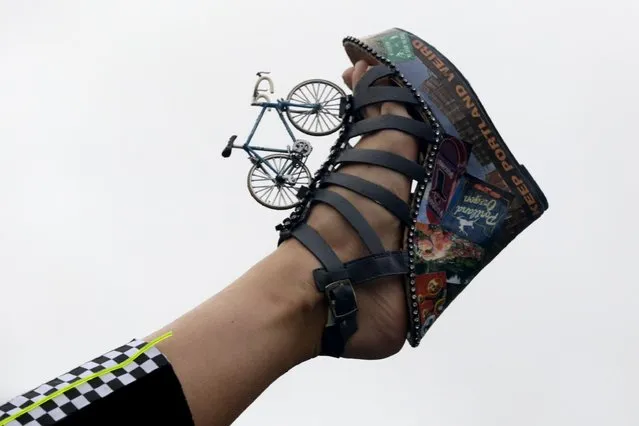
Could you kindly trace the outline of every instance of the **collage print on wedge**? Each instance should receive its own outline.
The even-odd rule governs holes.
[[[346,37],[343,42],[347,55],[353,64],[363,59],[371,65],[388,64],[397,74],[392,80],[397,86],[410,88],[423,107],[420,113],[424,121],[435,129],[436,139],[424,154],[425,180],[417,185],[411,199],[412,226],[406,228],[404,247],[409,256],[409,267],[405,280],[410,325],[407,339],[412,346],[417,346],[427,331],[446,308],[487,264],[510,242],[548,209],[548,203],[542,191],[524,166],[518,163],[499,134],[467,80],[448,59],[427,42],[402,29],[395,28],[378,34],[361,38]],[[314,180],[321,180],[334,164],[335,157],[347,144],[342,132],[327,161],[317,172]],[[299,208],[277,228],[282,232],[294,227],[300,216]],[[304,205],[312,195],[315,186],[313,181],[309,190],[302,197],[300,205]]]

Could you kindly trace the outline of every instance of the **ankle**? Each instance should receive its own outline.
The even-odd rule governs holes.
[[[270,265],[269,269],[277,270],[277,275],[285,278],[264,289],[267,293],[270,300],[283,307],[286,322],[290,325],[292,335],[297,336],[292,361],[295,365],[319,355],[322,332],[326,321],[327,309],[323,294],[319,292],[315,286],[312,271],[321,267],[317,259],[296,240],[291,239],[282,243],[266,260]],[[267,281],[266,285],[272,281]]]

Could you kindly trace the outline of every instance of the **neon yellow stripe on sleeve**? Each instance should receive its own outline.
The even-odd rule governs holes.
[[[93,379],[123,368],[130,364],[141,355],[165,339],[170,338],[173,334],[171,331],[146,344],[137,352],[129,358],[119,364],[104,370],[100,371],[71,384],[64,388],[60,389],[37,402],[25,408],[19,412],[1,421],[0,422],[0,426],[4,426],[26,413],[59,396],[72,389]]]

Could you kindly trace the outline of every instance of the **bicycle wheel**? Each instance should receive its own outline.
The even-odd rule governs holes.
[[[285,210],[296,206],[299,201],[297,193],[301,186],[309,186],[311,179],[311,173],[304,163],[297,158],[287,154],[272,154],[255,163],[249,171],[247,178],[247,186],[251,195],[257,202],[266,207],[278,210]]]
[[[294,127],[303,133],[314,136],[321,136],[328,135],[338,130],[342,124],[342,120],[339,113],[341,98],[346,96],[345,92],[338,86],[330,81],[319,79],[311,79],[303,82],[294,87],[287,97],[287,101],[298,104],[317,104],[320,108],[289,107],[286,112],[289,120]]]

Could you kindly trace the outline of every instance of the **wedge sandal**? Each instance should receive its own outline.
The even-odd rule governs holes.
[[[280,234],[279,243],[294,237],[313,254],[323,266],[313,272],[317,290],[325,294],[328,305],[328,318],[322,340],[322,355],[341,357],[349,339],[357,330],[356,286],[379,278],[396,275],[404,278],[409,317],[408,341],[415,348],[434,322],[480,271],[513,239],[547,210],[548,204],[541,190],[523,165],[519,164],[506,146],[468,82],[451,62],[433,47],[410,32],[395,28],[363,39],[348,37],[342,41],[350,61],[364,60],[372,66],[342,102],[343,126],[327,160],[315,174],[309,186],[300,192],[300,203],[289,217],[276,227]],[[357,233],[370,254],[344,264],[319,234],[305,222],[312,206],[316,203],[326,204],[337,210]],[[343,197],[327,188],[332,185],[342,187],[376,202],[398,218],[404,227],[403,249],[399,251],[385,251],[379,237],[357,209]],[[385,129],[394,129],[413,136],[419,142],[420,152],[417,162],[383,151],[351,148],[349,140]],[[358,163],[380,166],[393,170],[411,179],[413,183],[409,203],[405,202],[386,189],[366,180],[340,172],[340,165]],[[388,115],[365,119],[360,111],[367,106],[385,102],[403,103],[413,118]],[[391,82],[380,86],[379,81]]]

